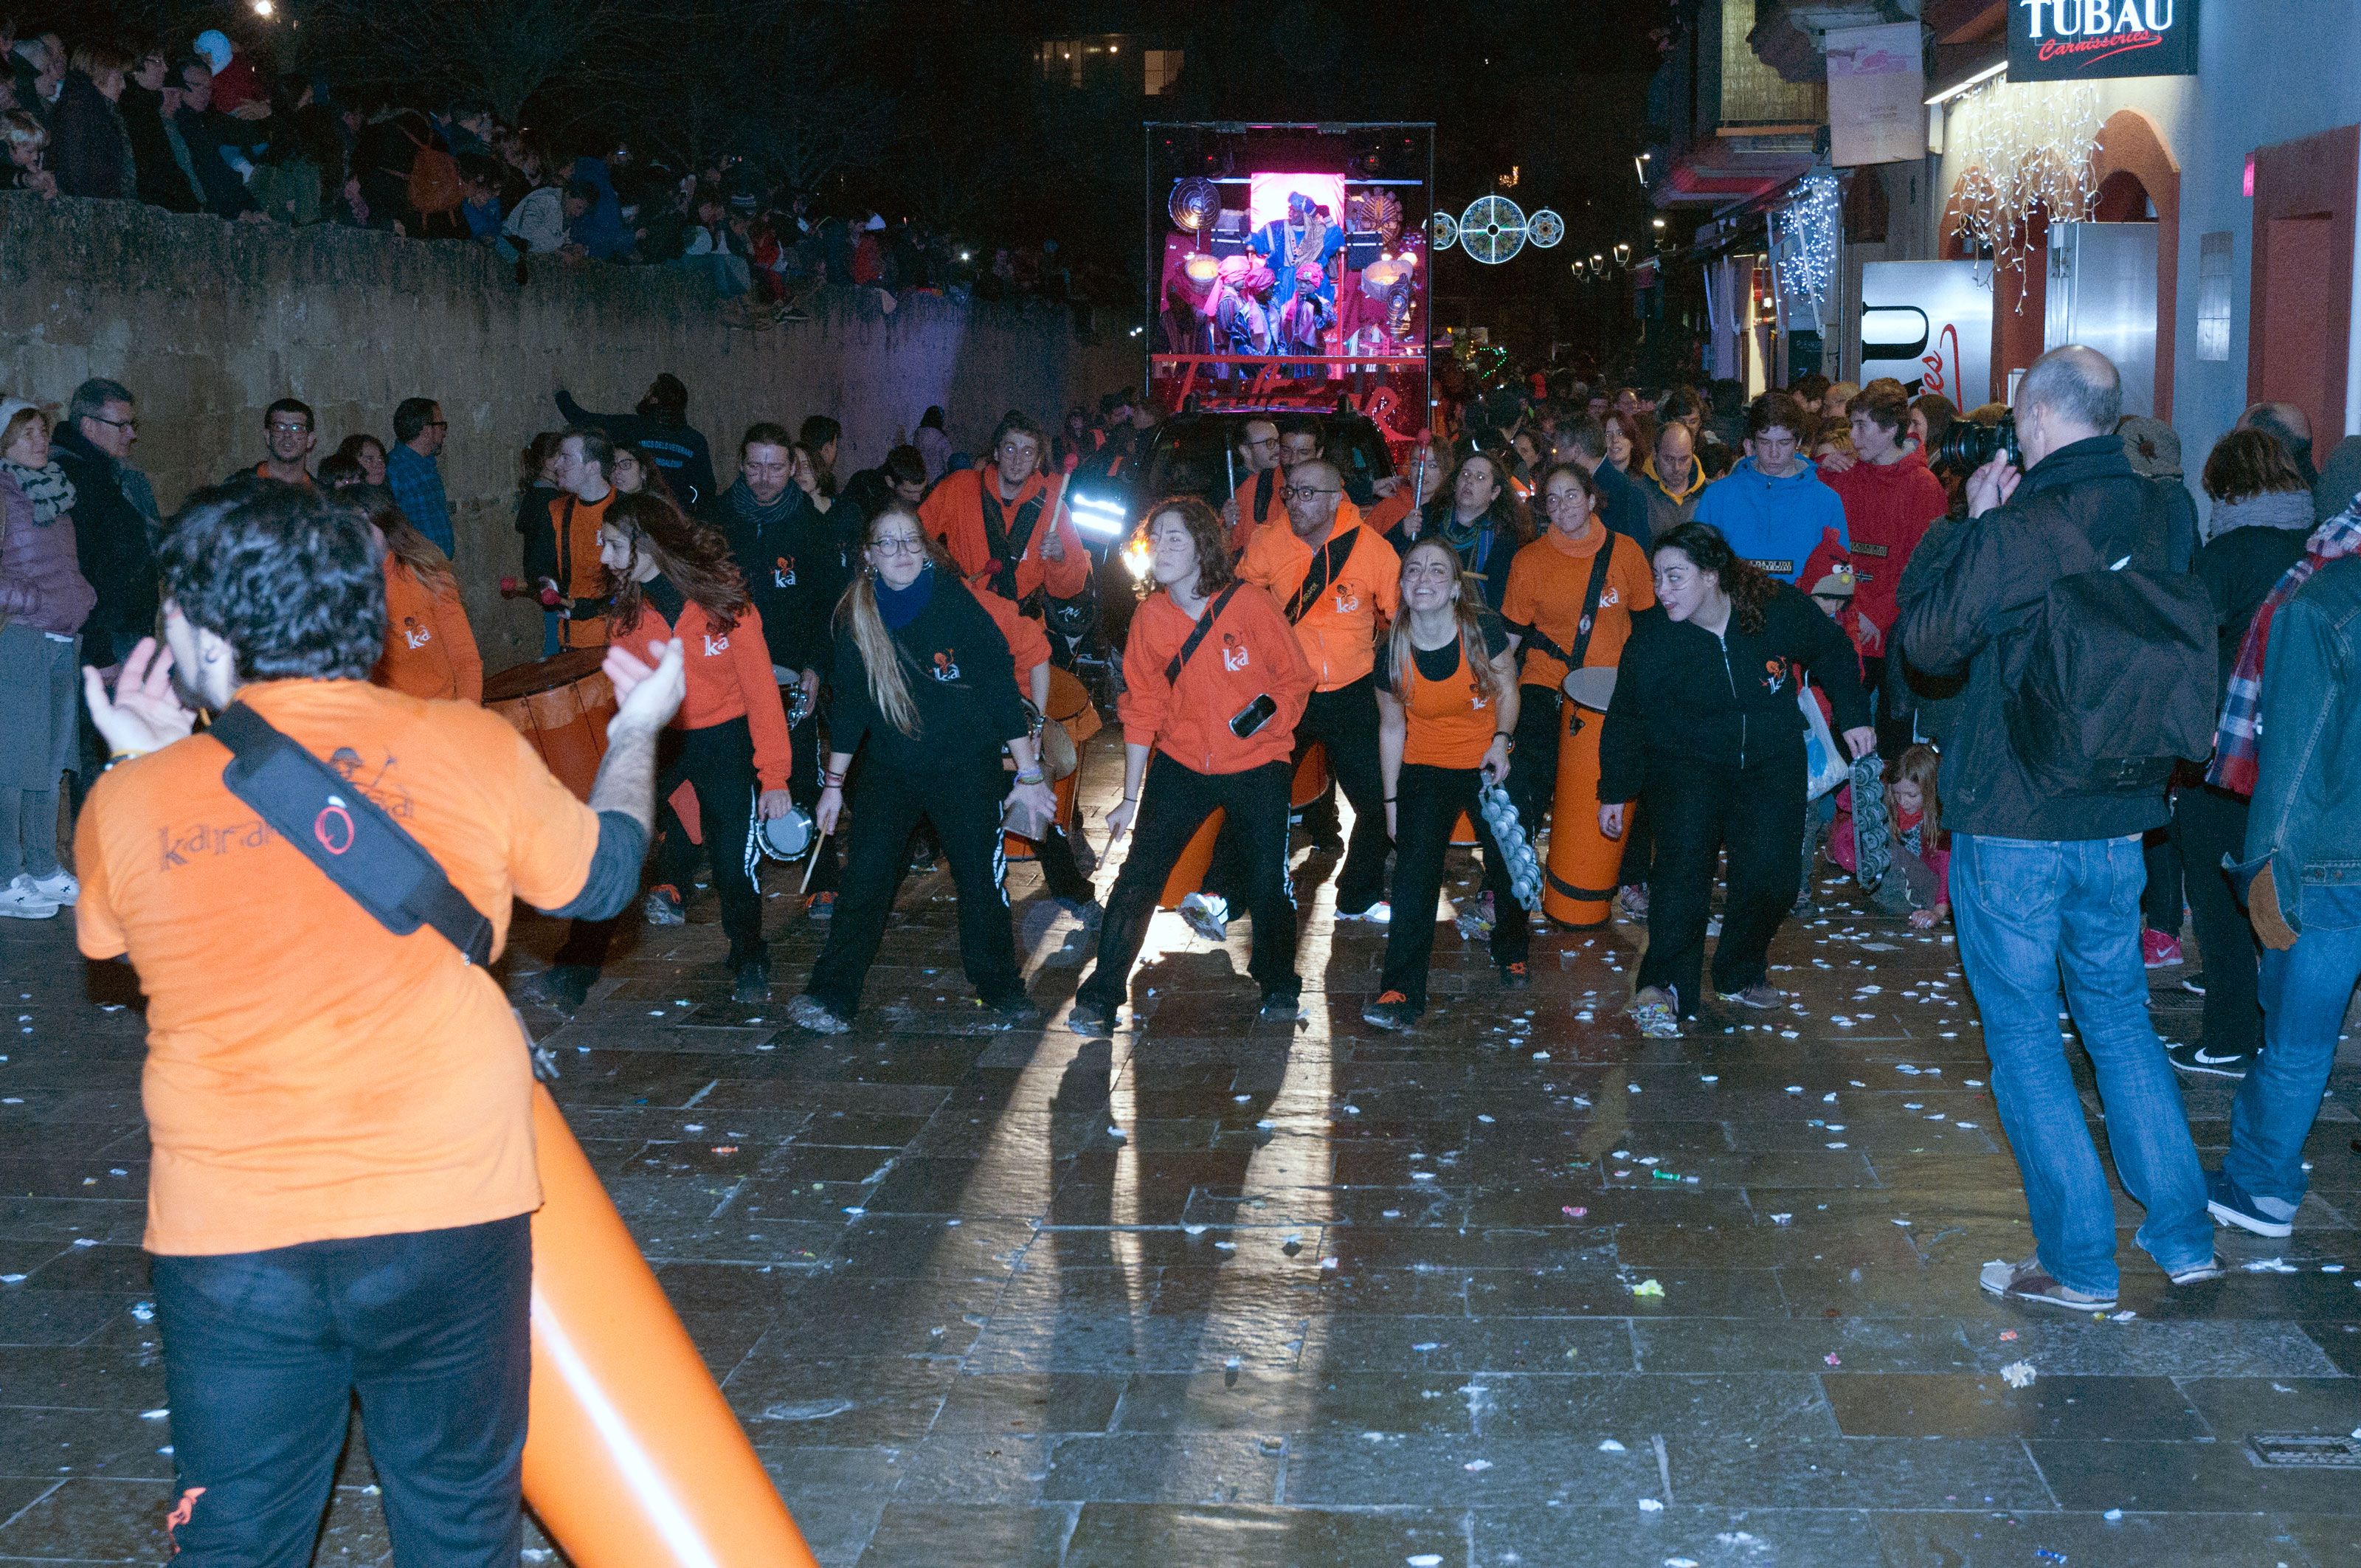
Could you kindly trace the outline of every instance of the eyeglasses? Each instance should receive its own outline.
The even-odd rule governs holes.
[[[882,556],[890,557],[899,555],[922,555],[926,547],[923,538],[908,536],[881,536],[871,544],[871,551]]]
[[[1297,486],[1289,486],[1280,488],[1278,493],[1282,500],[1310,499],[1322,495],[1341,495],[1343,490]]]
[[[281,433],[291,434],[310,433],[310,426],[273,422],[267,426],[268,430],[272,433]]]
[[[110,427],[126,430],[137,430],[138,423],[137,419],[121,420],[109,419],[102,415],[91,414],[83,417]]]
[[[448,429],[447,422],[437,420],[426,422],[425,428]]]

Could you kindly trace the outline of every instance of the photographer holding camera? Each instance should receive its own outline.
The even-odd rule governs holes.
[[[2137,912],[2145,878],[2140,835],[2168,820],[2165,788],[2176,760],[2210,751],[2214,630],[2210,599],[2197,579],[2170,568],[2169,501],[2130,466],[2117,434],[2122,387],[2114,366],[2092,348],[2070,345],[2043,355],[2021,379],[2013,421],[2002,422],[1969,481],[1969,520],[1920,545],[1900,586],[1899,642],[1912,664],[1931,674],[1968,677],[1939,780],[1954,845],[1950,885],[1963,968],[1982,1015],[1994,1097],[2023,1178],[2037,1250],[2022,1263],[1986,1265],[1982,1287],[1997,1296],[2083,1310],[2111,1308],[2117,1299],[2114,1209],[2058,1028],[2059,976],[2104,1102],[2111,1148],[2125,1187],[2148,1212],[2136,1238],[2178,1285],[2219,1277],[2202,1175],[2173,1073],[2149,1020]],[[1949,435],[1973,441],[1978,428],[1956,424]]]

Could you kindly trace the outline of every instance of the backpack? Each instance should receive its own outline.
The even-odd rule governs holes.
[[[2204,759],[2213,748],[2218,654],[2214,609],[2208,590],[2198,576],[2142,566],[2127,535],[2115,531],[2081,570],[2070,570],[2054,581],[2017,634],[2030,641],[2017,682],[2004,696],[2004,718],[2012,742],[2037,786],[2067,796],[2132,795],[2162,790],[2180,759]],[[2146,535],[2159,543],[2167,537],[2160,499],[2150,505]]]
[[[456,212],[465,202],[465,185],[458,162],[449,151],[425,141],[403,132],[417,148],[407,177],[406,198],[411,207],[423,217]]]

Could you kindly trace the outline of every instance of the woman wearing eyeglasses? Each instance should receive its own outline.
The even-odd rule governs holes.
[[[1365,1022],[1388,1030],[1406,1030],[1422,1014],[1444,861],[1455,823],[1463,812],[1475,823],[1495,916],[1490,936],[1491,955],[1508,990],[1527,987],[1528,912],[1516,901],[1503,854],[1478,806],[1483,784],[1508,780],[1520,698],[1511,641],[1497,617],[1485,609],[1463,576],[1458,554],[1439,536],[1419,540],[1401,556],[1400,611],[1378,656],[1379,759],[1389,830],[1396,842],[1390,922],[1379,997],[1362,1011]]]
[[[1014,945],[1000,851],[1004,745],[1019,765],[1011,801],[1043,817],[1056,811],[1030,736],[1007,641],[910,510],[896,503],[865,522],[858,573],[836,609],[829,755],[814,818],[821,832],[834,832],[850,806],[849,858],[827,941],[789,1016],[806,1029],[832,1035],[849,1030],[883,937],[912,830],[922,816],[933,820],[956,882],[962,964],[983,1003],[1006,1025],[1037,1023],[1043,1015],[1025,992]],[[856,752],[862,760],[845,795]]]
[[[1106,815],[1111,836],[1137,831],[1102,923],[1097,964],[1078,990],[1068,1024],[1078,1032],[1097,1033],[1113,1025],[1160,892],[1185,847],[1215,809],[1225,812],[1225,834],[1237,836],[1236,878],[1254,925],[1249,972],[1261,990],[1263,1016],[1295,1018],[1301,982],[1294,967],[1296,924],[1287,874],[1291,759],[1295,731],[1315,679],[1294,632],[1268,590],[1235,578],[1224,543],[1223,521],[1202,499],[1187,497],[1164,500],[1151,512],[1146,531],[1157,587],[1132,619],[1125,657],[1126,686],[1120,704],[1126,742],[1124,800]]]

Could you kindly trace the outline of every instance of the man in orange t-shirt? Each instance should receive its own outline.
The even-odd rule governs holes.
[[[530,1213],[539,1206],[527,1045],[497,981],[432,927],[395,936],[226,785],[227,745],[193,727],[173,678],[217,713],[236,702],[335,769],[425,850],[490,928],[497,955],[515,897],[556,914],[609,916],[634,894],[653,808],[654,738],[681,696],[677,645],[653,670],[618,649],[607,660],[620,701],[588,807],[577,803],[513,728],[481,708],[417,699],[368,684],[385,636],[382,568],[363,519],[277,483],[254,491],[201,492],[159,548],[167,656],[146,639],[127,655],[114,692],[85,673],[93,719],[115,758],[93,788],[77,828],[78,941],[90,959],[129,958],[149,1003],[143,1098],[153,1149],[146,1238],[164,1360],[178,1502],[167,1523],[192,1563],[307,1561],[357,1389],[368,1446],[402,1560],[475,1565],[516,1562],[529,1361]]]
[[[948,475],[920,504],[918,514],[924,532],[942,543],[966,578],[985,575],[994,590],[1023,606],[1039,589],[1055,599],[1072,599],[1086,592],[1093,565],[1064,505],[1064,480],[1049,477],[1041,468],[1049,443],[1038,424],[1022,412],[1010,411],[993,434],[991,457],[980,467]]]
[[[561,597],[559,630],[561,647],[568,651],[605,646],[609,637],[607,615],[612,587],[598,557],[598,530],[615,496],[609,477],[613,466],[613,447],[605,435],[594,430],[568,430],[558,450],[557,478],[561,492],[548,503],[549,532],[527,542],[525,555],[528,575],[555,588]]]

